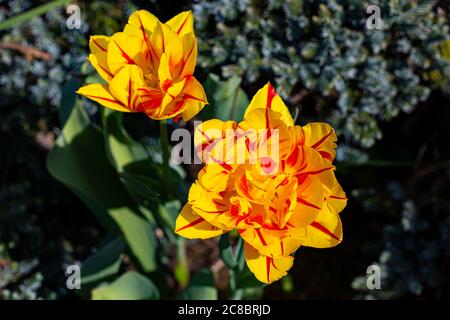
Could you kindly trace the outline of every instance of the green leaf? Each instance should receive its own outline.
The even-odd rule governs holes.
[[[150,299],[155,300],[160,298],[160,294],[158,289],[150,279],[136,272],[131,271],[124,274],[116,280],[108,285],[96,288],[92,292],[92,300],[145,300]]]
[[[118,172],[123,172],[126,166],[137,162],[149,160],[149,157],[143,145],[133,140],[125,130],[122,123],[123,114],[119,112],[105,108],[102,110],[103,130],[105,137],[107,149],[112,165],[115,166]],[[150,170],[150,162],[148,165]]]
[[[62,90],[62,94],[60,106],[58,110],[59,119],[61,127],[65,127],[64,126],[69,118],[72,111],[74,107],[77,102],[77,96],[76,91],[82,84],[80,80],[74,78],[63,84]]]
[[[150,201],[156,202],[160,202],[160,193],[157,191],[160,184],[160,182],[150,177],[137,174],[134,174],[126,172],[119,173],[119,175],[123,183],[130,192],[137,196]]]
[[[241,78],[236,76],[231,78],[226,81],[221,81],[219,76],[210,73],[204,85],[205,92],[208,97],[210,105],[203,109],[204,110],[201,114],[203,120],[207,120],[212,118],[216,118],[225,121],[231,120],[240,121],[242,120],[246,109],[249,103],[249,100],[245,92],[240,88]]]
[[[119,271],[120,266],[122,261],[122,257],[125,246],[122,236],[108,243],[99,250],[91,255],[83,264],[81,268],[81,290],[76,292],[83,298],[88,298],[92,289],[96,287],[101,283],[107,281],[111,281]]]
[[[118,272],[121,262],[122,255],[125,247],[123,239],[120,237],[115,239],[93,254],[83,263],[81,270],[81,284],[83,285],[102,280],[109,276],[114,275]]]
[[[162,219],[171,230],[175,230],[175,223],[181,209],[181,205],[180,201],[176,200],[171,201],[167,202],[166,203],[162,205],[160,203],[159,208],[159,212],[160,216]]]
[[[127,208],[120,208],[111,210],[112,216],[118,225],[125,237],[127,243],[131,251],[138,261],[145,272],[151,272],[157,270],[156,255],[155,257],[156,249],[156,241],[153,228],[148,221]]]
[[[220,256],[223,261],[227,267],[232,269],[236,267],[237,266],[237,262],[236,258],[233,253],[228,232],[220,237],[219,244],[219,246]]]
[[[207,269],[202,269],[197,272],[191,281],[188,287],[180,294],[180,298],[184,300],[216,300],[218,297],[214,279],[213,275],[211,271]]]
[[[6,20],[0,23],[0,31],[10,28],[14,27],[18,27],[19,25],[28,21],[51,10],[63,5],[68,4],[71,0],[55,0],[39,6],[16,16]]]
[[[109,164],[105,150],[104,139],[99,129],[91,124],[89,118],[81,106],[78,99],[63,129],[47,159],[47,166],[51,175],[71,189],[80,197],[91,210],[102,225],[116,235],[119,229],[109,215],[109,211],[114,208],[128,207],[133,205],[132,200],[122,184],[113,167]]]

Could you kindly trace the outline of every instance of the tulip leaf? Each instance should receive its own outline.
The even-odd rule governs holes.
[[[123,183],[130,192],[134,195],[143,199],[151,201],[156,202],[160,201],[160,196],[159,192],[155,191],[160,184],[160,182],[150,177],[142,175],[129,173],[127,172],[123,172],[119,174],[119,175]]]
[[[220,257],[228,268],[232,269],[236,267],[237,265],[237,261],[235,256],[233,252],[228,233],[226,233],[220,237],[219,244]]]
[[[179,200],[174,200],[167,202],[163,205],[159,204],[159,212],[160,216],[164,222],[171,230],[175,230],[175,222],[180,212],[181,208],[181,204]]]
[[[108,155],[109,155],[111,162],[116,168],[118,172],[123,172],[125,167],[135,162],[146,160],[149,158],[144,146],[133,140],[125,130],[122,124],[122,113],[105,108],[103,110],[102,108],[103,130],[105,137]]]
[[[120,208],[112,210],[111,214],[121,230],[132,253],[136,258],[145,272],[151,272],[157,270],[156,255],[155,257],[156,249],[156,241],[152,225],[146,220],[127,208]]]
[[[122,255],[125,247],[122,237],[120,237],[105,245],[105,246],[90,256],[83,264],[81,270],[81,284],[83,285],[98,281],[115,274],[119,271]]]
[[[116,235],[119,229],[109,215],[109,211],[113,208],[127,207],[134,204],[121,182],[114,169],[109,163],[107,158],[103,136],[98,128],[92,125],[88,116],[81,106],[78,99],[63,129],[47,159],[47,166],[51,175],[68,187],[82,199],[91,210],[102,225]]]
[[[76,90],[82,85],[81,81],[75,78],[73,78],[66,82],[65,82],[62,88],[62,94],[61,101],[60,105],[58,109],[59,120],[61,127],[65,127],[64,126],[69,118],[74,106],[77,102],[77,97]]]
[[[221,81],[218,75],[212,74],[211,73],[204,84],[204,88],[209,101],[210,105],[203,109],[204,110],[201,114],[201,118],[204,120],[215,118],[225,121],[232,120],[241,121],[249,102],[248,96],[246,94],[240,87],[241,79],[240,77],[233,77],[225,81]]]
[[[109,281],[119,272],[120,264],[121,266],[123,252],[125,248],[125,244],[122,237],[118,237],[94,253],[82,264],[81,271],[81,290],[79,293],[82,297],[87,298],[91,290],[104,281]]]
[[[218,298],[217,291],[215,284],[214,277],[211,271],[207,269],[200,269],[194,276],[190,282],[187,288],[180,294],[180,298],[184,300],[215,300]]]
[[[92,291],[92,300],[146,300],[150,299],[154,300],[159,299],[160,295],[159,290],[151,280],[144,276],[134,271],[128,271],[113,282],[105,286],[98,287]]]

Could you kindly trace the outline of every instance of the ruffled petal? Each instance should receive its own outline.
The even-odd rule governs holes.
[[[183,208],[178,217],[176,221],[175,232],[179,235],[189,239],[205,239],[218,236],[224,234],[230,230],[222,230],[217,228],[213,226],[204,219],[193,212],[190,204],[186,204]]]
[[[310,224],[307,228],[307,236],[304,241],[303,245],[311,247],[320,248],[326,248],[333,247],[340,243],[343,237],[342,224],[338,213],[331,210],[329,206],[325,204],[319,213],[315,221]]]
[[[322,157],[330,162],[334,160],[336,153],[336,144],[337,138],[334,130],[329,124],[323,123],[311,123],[302,127],[304,135],[304,144],[316,150],[320,153]]]
[[[255,249],[249,244],[245,243],[244,250],[245,257],[249,268],[254,274],[259,281],[266,283],[271,283],[278,280],[282,277],[286,275],[288,270],[292,267],[294,258],[291,256],[281,256],[273,258],[266,256],[262,255]]]
[[[244,115],[244,119],[252,111],[256,109],[269,109],[280,114],[280,118],[288,127],[294,125],[294,122],[287,107],[282,100],[275,90],[269,82],[261,89],[256,93],[246,111]]]

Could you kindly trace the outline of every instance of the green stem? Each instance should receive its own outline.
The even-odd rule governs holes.
[[[8,19],[0,23],[0,31],[11,28],[17,27],[21,24],[26,22],[34,18],[60,6],[67,4],[71,0],[55,0],[36,7],[18,15]]]
[[[171,198],[170,185],[169,183],[170,179],[169,172],[169,146],[168,137],[167,124],[166,120],[161,120],[160,123],[160,137],[161,147],[163,162],[163,177],[166,194],[167,198],[169,199]]]

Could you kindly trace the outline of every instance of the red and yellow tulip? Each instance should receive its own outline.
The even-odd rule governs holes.
[[[197,42],[194,34],[193,23],[194,19],[191,12],[182,12],[165,23],[161,23],[155,16],[143,9],[132,14],[124,30],[111,36],[91,36],[89,44],[91,53],[88,59],[101,77],[105,80],[106,84],[90,84],[79,89],[78,93],[87,97],[99,103],[105,107],[124,112],[143,112],[153,119],[159,120],[182,117],[186,121],[190,119],[195,115],[208,103],[202,86],[193,75],[196,63],[197,53]]]
[[[342,241],[343,232],[339,214],[346,205],[347,199],[334,174],[335,168],[332,163],[335,157],[336,136],[332,127],[325,123],[311,123],[302,127],[296,126],[286,106],[270,84],[266,84],[253,98],[245,113],[243,122],[238,123],[231,121],[209,120],[196,128],[195,142],[197,149],[203,152],[202,159],[209,159],[199,174],[197,180],[190,188],[188,202],[183,208],[176,222],[176,233],[187,238],[199,238],[203,239],[221,235],[236,228],[245,243],[244,251],[248,267],[261,282],[270,283],[283,277],[292,266],[294,259],[291,255],[301,246],[324,248],[333,247]],[[227,155],[231,150],[237,151],[239,142],[245,146],[244,157],[248,161],[250,153],[274,143],[278,144],[278,155],[267,153],[262,157],[257,157],[255,163],[241,163],[234,160],[243,152],[232,152],[232,156]],[[264,139],[250,141],[245,132],[264,129],[268,132]],[[236,135],[230,139],[225,133],[230,129],[235,130]],[[228,146],[224,148],[224,142],[228,142]],[[222,158],[217,158],[218,154],[223,154]]]

